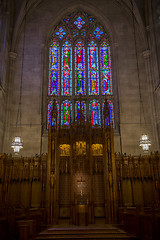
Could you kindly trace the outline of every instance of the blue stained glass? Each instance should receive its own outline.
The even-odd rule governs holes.
[[[69,18],[65,18],[64,21],[68,23],[70,19]]]
[[[86,32],[82,32],[81,35],[82,36],[86,36]]]
[[[79,117],[80,113],[81,110],[82,118],[85,122],[86,120],[86,104],[83,100],[80,105],[80,101],[76,101],[75,106],[75,120],[78,121],[79,121]]]
[[[111,67],[111,62],[110,49],[109,45],[105,42],[104,41],[101,45],[100,50],[100,56],[101,60],[100,62],[101,78],[102,94],[105,95],[105,94],[110,95],[112,95],[112,84]]]
[[[60,66],[59,59],[60,61],[59,52],[59,45],[55,42],[53,42],[49,50],[49,81],[48,94],[51,95],[58,95],[59,93],[59,81],[60,79],[59,74]]]
[[[71,45],[67,40],[63,45],[62,50],[62,54],[61,71],[61,94],[64,95],[71,95],[72,93],[72,49]]]
[[[71,124],[71,120],[72,106],[71,102],[67,100],[66,100],[62,102],[61,107],[61,125],[69,126]]]
[[[85,49],[83,43],[79,41],[76,45],[75,50],[75,94],[84,94],[86,93],[85,86]]]
[[[90,118],[92,125],[99,125],[100,127],[101,123],[100,108],[100,103],[96,100],[92,100],[89,105],[90,114]]]
[[[99,78],[98,61],[98,48],[96,44],[92,40],[88,48],[88,85],[89,95],[98,95],[99,93]]]
[[[53,101],[50,101],[48,105],[48,118],[47,127],[48,129],[51,125],[51,112],[53,108]],[[56,100],[57,115],[57,126],[59,123],[59,105]]]
[[[66,36],[66,33],[61,26],[58,31],[57,33],[56,31],[56,34],[61,40],[65,34]]]
[[[90,23],[91,22],[94,22],[96,20],[93,18],[89,18]]]
[[[81,29],[83,27],[81,26],[85,24],[85,20],[84,22],[80,16],[76,19],[78,20],[73,23],[78,27],[76,28]]]
[[[73,35],[74,37],[78,35],[78,32],[75,32],[74,30]]]
[[[111,100],[107,100],[108,108],[109,106],[110,118],[110,123],[109,120],[108,116],[105,120],[104,115],[104,109],[105,103],[102,104],[103,119],[103,126],[109,125],[107,126],[111,125],[114,129],[114,117],[113,104]]]
[[[103,33],[103,31],[101,31],[101,30],[98,26],[93,33],[97,38],[98,40],[100,38]]]

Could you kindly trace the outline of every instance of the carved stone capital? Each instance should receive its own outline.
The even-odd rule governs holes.
[[[150,50],[149,49],[144,51],[143,50],[143,54],[144,58],[149,58],[151,54]]]
[[[11,60],[15,60],[17,57],[17,53],[13,52],[9,52],[9,57]]]
[[[150,30],[150,26],[149,25],[147,26],[146,27],[147,32],[151,31]]]

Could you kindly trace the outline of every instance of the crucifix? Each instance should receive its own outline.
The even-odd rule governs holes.
[[[81,181],[77,180],[78,186],[80,188],[81,196],[83,195],[83,188],[87,187],[86,186],[85,182],[87,181],[83,180],[82,181],[82,177],[81,175],[81,180],[79,180]]]

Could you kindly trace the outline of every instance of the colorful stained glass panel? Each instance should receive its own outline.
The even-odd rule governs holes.
[[[80,114],[82,114],[82,118],[85,122],[86,120],[86,104],[83,100],[80,104],[80,101],[76,101],[75,106],[75,120],[78,121],[79,121],[80,117]]]
[[[59,95],[59,79],[60,81],[59,73],[60,65],[59,60],[59,45],[55,42],[53,42],[49,50],[49,80],[48,95]]]
[[[61,68],[61,94],[64,95],[71,95],[72,93],[72,49],[71,45],[67,40],[63,45],[62,50],[62,54],[61,59],[62,57]]]
[[[67,100],[66,100],[62,102],[61,107],[61,125],[69,126],[71,124],[71,120],[72,106],[71,102]]]
[[[84,94],[86,93],[85,84],[85,49],[81,42],[79,42],[76,44],[75,51],[75,93],[76,95],[80,94]]]
[[[110,114],[110,122],[108,116],[105,120],[104,115],[104,108],[105,104],[103,102],[102,106],[103,118],[102,116],[103,122],[103,126],[109,125],[107,126],[111,125],[114,129],[114,117],[113,104],[111,100],[107,100],[108,105]]]
[[[100,127],[101,123],[100,108],[100,103],[96,100],[94,100],[90,102],[89,106],[90,114],[90,118],[92,125],[99,125]]]
[[[103,31],[101,31],[101,30],[98,26],[93,33],[96,37],[98,40],[100,38],[103,33]]]
[[[56,34],[61,40],[65,34],[66,36],[66,33],[61,26],[58,31],[57,30]]]
[[[75,22],[74,23],[77,27],[79,29],[83,28],[82,27],[83,24],[84,26],[85,22],[85,20],[84,22],[80,16],[79,16]]]
[[[94,42],[92,40],[88,48],[88,84],[89,90],[88,88],[89,95],[98,95],[99,93],[99,78],[98,61],[98,48]]]
[[[53,108],[53,101],[50,101],[48,105],[48,116],[47,127],[48,129],[51,125],[51,112]],[[59,105],[56,101],[57,115],[57,127],[59,124]]]
[[[110,49],[109,45],[105,42],[103,42],[100,48],[100,55],[101,59],[100,63],[101,79],[101,83],[102,93],[103,95],[107,94],[108,95],[112,95],[112,84],[111,67],[111,62]]]

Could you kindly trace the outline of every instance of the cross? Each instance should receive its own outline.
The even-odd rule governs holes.
[[[83,183],[87,182],[84,180],[82,180],[82,176],[81,175],[81,180],[79,182],[79,180],[76,182],[81,183],[77,186],[81,188],[81,197],[83,194],[83,188],[87,186]]]

